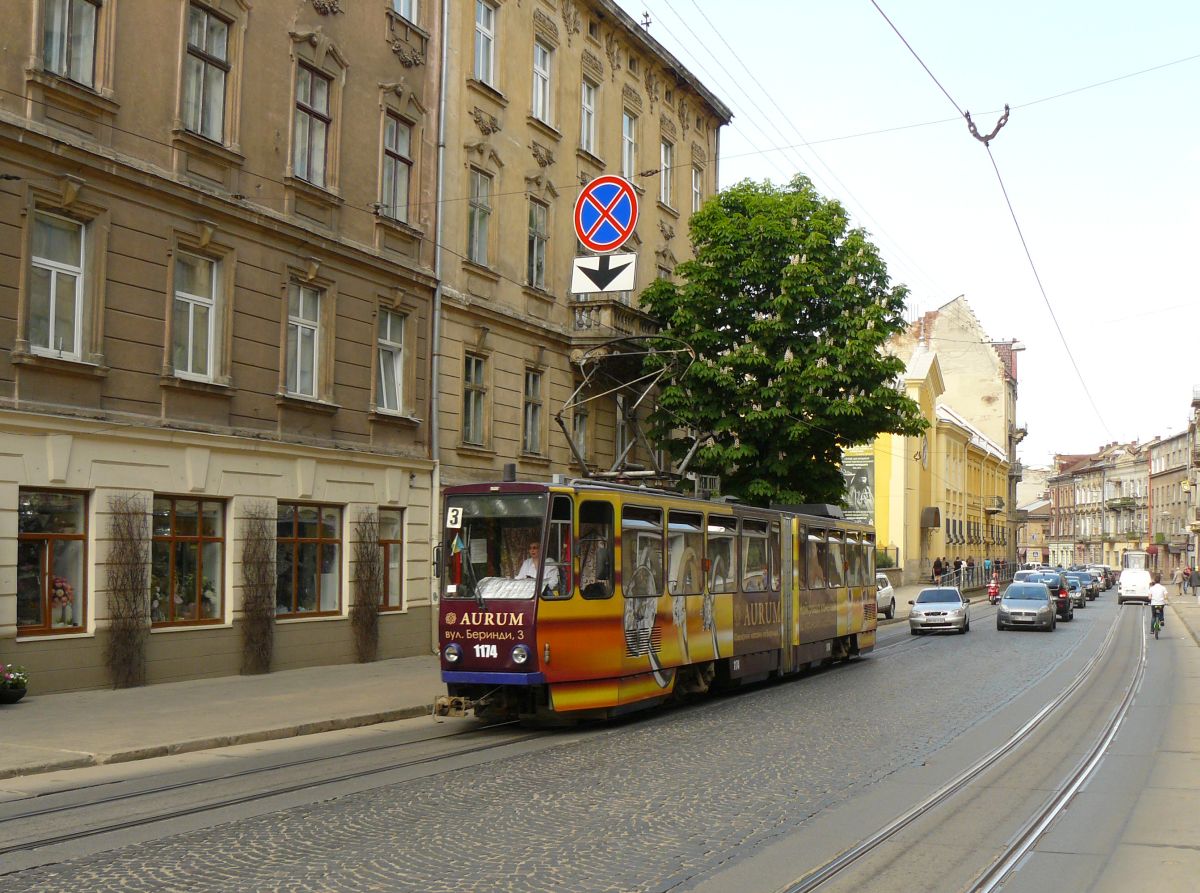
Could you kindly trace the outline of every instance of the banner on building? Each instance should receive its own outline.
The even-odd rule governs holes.
[[[874,515],[874,454],[868,455],[843,455],[841,466],[845,482],[844,513],[847,520],[874,525],[875,520]]]

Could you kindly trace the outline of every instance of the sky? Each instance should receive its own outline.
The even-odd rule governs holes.
[[[910,313],[926,312],[964,294],[991,339],[1020,341],[1017,415],[1030,432],[1017,451],[1025,465],[1047,465],[1055,453],[1088,453],[1111,441],[1145,440],[1186,429],[1193,384],[1200,385],[1200,302],[1193,262],[1200,239],[1200,4],[1192,0],[1005,0],[876,0],[932,73],[939,86],[869,0],[617,0],[637,21],[650,12],[650,33],[734,111],[734,121],[721,131],[721,186],[747,178],[785,183],[798,171],[809,175],[823,195],[840,200],[881,249],[893,280],[910,288]],[[987,147],[973,138],[955,106],[969,113],[984,136],[994,127],[1006,103],[1013,107],[1008,121]],[[1028,260],[1013,214],[1034,262]]]

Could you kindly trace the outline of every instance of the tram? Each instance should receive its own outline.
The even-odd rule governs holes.
[[[443,528],[438,558],[440,667],[448,692],[434,705],[437,714],[535,720],[607,718],[660,704],[671,697],[697,694],[869,653],[876,642],[873,529],[804,507],[757,508],[628,485],[558,479],[549,483],[509,482],[456,486],[445,489]]]

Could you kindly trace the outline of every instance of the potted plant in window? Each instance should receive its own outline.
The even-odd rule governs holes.
[[[23,668],[12,664],[6,665],[0,662],[0,704],[12,704],[17,702],[25,696],[29,679],[27,671]]]

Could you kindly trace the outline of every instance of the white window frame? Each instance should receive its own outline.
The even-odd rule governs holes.
[[[622,140],[621,171],[624,178],[632,180],[636,173],[637,161],[637,131],[638,117],[627,110],[622,112]]]
[[[476,80],[489,86],[494,86],[496,27],[496,6],[486,0],[476,0],[473,73]]]
[[[704,198],[703,193],[703,172],[698,166],[692,166],[692,209],[693,213],[699,211],[703,205]]]
[[[542,414],[543,405],[542,388],[544,377],[542,371],[526,368],[524,378],[522,452],[539,456],[542,452]]]
[[[377,349],[379,367],[377,382],[376,407],[387,412],[401,413],[404,411],[404,337],[407,320],[405,314],[388,308],[380,308],[379,313]],[[390,368],[393,375],[393,385],[391,389],[387,388],[385,370]]]
[[[392,0],[392,9],[396,14],[410,22],[415,24],[418,22],[419,10],[419,0]]]
[[[219,270],[217,261],[192,252],[180,252],[175,259],[176,268],[173,310],[181,304],[187,305],[187,323],[185,353],[187,365],[182,368],[176,360],[176,343],[181,334],[177,321],[173,321],[172,329],[171,362],[175,375],[182,378],[209,382],[213,381],[215,333],[218,309]],[[210,265],[211,291],[209,295],[200,295],[183,291],[179,286],[178,266],[181,256],[185,256],[197,262]],[[208,322],[206,336],[207,371],[198,371],[192,368],[196,345],[195,328],[196,309],[202,307],[208,309]]]
[[[297,178],[323,189],[328,181],[328,169],[330,153],[330,143],[333,127],[331,108],[334,79],[307,63],[300,63],[296,68],[296,95],[294,107],[293,173]],[[319,80],[325,82],[325,99],[323,108],[313,104],[313,85]],[[319,171],[314,171],[314,144],[313,135],[318,127],[324,135],[321,143]],[[301,84],[304,77],[308,78],[308,99],[301,99]]]
[[[463,373],[463,416],[461,430],[463,444],[483,447],[486,443],[487,414],[486,410],[487,380],[487,362],[485,357],[479,354],[467,353],[464,358]],[[478,381],[475,377],[474,372],[478,372]],[[479,431],[473,430],[477,424]]]
[[[529,225],[527,245],[527,284],[534,288],[545,290],[546,272],[549,232],[549,206],[535,199],[530,199],[529,208]]]
[[[471,262],[483,266],[488,265],[488,242],[490,218],[492,213],[490,202],[493,178],[490,174],[472,168],[469,173],[468,232],[467,259]],[[479,187],[486,182],[487,190],[485,195]]]
[[[229,57],[231,23],[201,4],[192,2],[188,9],[184,71],[183,110],[184,127],[191,132],[220,143],[224,141],[227,88],[231,69]],[[225,28],[224,47],[220,56],[208,44],[210,19]],[[203,17],[203,46],[191,43],[193,16]],[[221,72],[219,90],[209,91],[208,86],[209,69]],[[211,102],[220,103],[214,115],[205,115]],[[188,98],[194,90],[197,99],[189,109]],[[193,74],[192,59],[199,64],[198,75]],[[215,125],[217,131],[205,127],[206,118]]]
[[[42,28],[43,42],[43,66],[47,71],[89,88],[95,86],[101,0],[45,0]],[[53,20],[57,25],[63,40],[55,45],[50,39],[50,25]],[[79,20],[78,12],[89,8],[91,12],[90,22]],[[76,48],[84,50],[82,55],[75,52]],[[90,34],[80,32],[90,28]]]
[[[286,347],[285,386],[287,394],[316,399],[320,391],[320,320],[323,289],[294,283],[289,288],[288,322]],[[301,361],[305,334],[311,334],[311,362],[312,374],[311,391],[301,390]],[[306,315],[306,298],[311,298],[314,306],[312,315]]]
[[[596,153],[596,109],[599,86],[585,79],[581,83],[581,115],[580,148],[592,154]]]
[[[668,207],[673,207],[673,197],[672,180],[674,165],[674,146],[669,140],[661,140],[660,147],[660,201]]]
[[[533,48],[532,92],[531,108],[533,117],[547,124],[552,122],[552,73],[553,49],[540,40],[535,40]]]
[[[574,408],[572,420],[572,440],[580,456],[586,460],[588,456],[588,429],[589,409],[584,405],[578,405]]]
[[[395,220],[407,223],[409,219],[409,203],[413,165],[412,150],[413,126],[397,114],[389,111],[385,114],[380,210],[383,215]],[[398,138],[402,129],[408,131],[407,148],[401,152]],[[403,174],[403,201],[398,193]],[[389,143],[389,132],[394,133],[396,138]]]
[[[47,309],[47,328],[49,345],[36,345],[30,339],[30,351],[35,354],[79,361],[82,355],[82,329],[84,321],[83,306],[85,292],[84,285],[84,275],[87,247],[87,224],[62,216],[42,211],[35,211],[33,226],[37,227],[40,218],[50,218],[78,228],[80,251],[78,266],[32,255],[31,266],[49,272],[50,284]],[[56,348],[55,343],[59,274],[75,276],[74,301],[74,339],[68,349]],[[33,298],[31,294],[29,304],[30,324],[27,328],[32,333]]]

